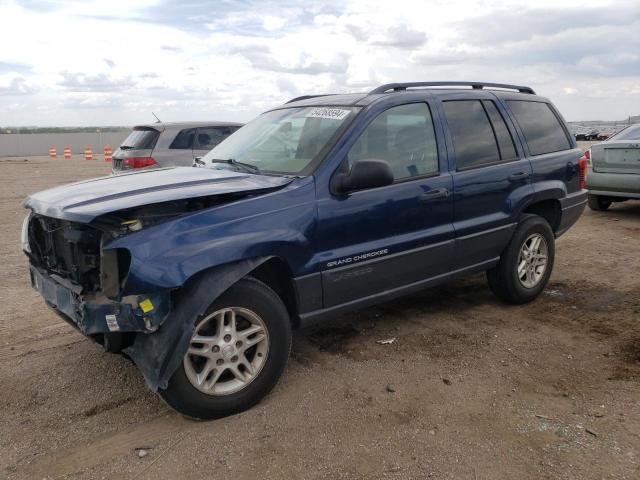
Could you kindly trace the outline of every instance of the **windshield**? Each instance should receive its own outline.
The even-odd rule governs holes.
[[[640,125],[633,125],[624,129],[615,135],[610,138],[610,140],[636,140],[640,139]]]
[[[231,163],[231,161],[255,167],[261,171],[288,174],[297,174],[306,169],[339,129],[354,116],[358,108],[352,107],[297,107],[266,112],[247,124],[214,148],[201,160],[207,167],[222,161]]]

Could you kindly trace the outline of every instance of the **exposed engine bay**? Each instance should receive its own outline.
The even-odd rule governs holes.
[[[87,224],[58,219],[37,214],[32,214],[27,228],[29,255],[34,265],[59,278],[68,280],[79,287],[84,294],[101,292],[110,298],[118,298],[125,281],[131,259],[127,250],[123,249],[111,250],[104,250],[103,246],[113,239],[162,223],[178,216],[230,202],[239,198],[250,196],[249,194],[228,194],[208,197],[173,201],[123,210],[102,216]]]

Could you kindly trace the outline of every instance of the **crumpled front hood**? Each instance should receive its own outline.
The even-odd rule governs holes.
[[[173,168],[158,169],[98,178],[61,186],[33,194],[26,199],[23,205],[36,213],[55,218],[87,223],[102,215],[124,209],[169,201],[223,194],[273,189],[283,186],[291,182],[292,178],[249,174],[223,169],[177,167]]]

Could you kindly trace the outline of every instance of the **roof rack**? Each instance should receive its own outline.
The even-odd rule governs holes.
[[[305,95],[297,97],[294,98],[284,103],[286,104],[298,101],[305,100],[313,98],[327,96],[334,95],[336,94],[318,94],[314,95]]]
[[[429,87],[469,86],[473,89],[495,88],[516,90],[521,93],[535,94],[534,90],[530,87],[505,84],[478,82],[450,81],[436,82],[422,82],[396,83],[384,84],[370,91],[369,94],[382,94],[391,91],[404,91],[408,88]]]

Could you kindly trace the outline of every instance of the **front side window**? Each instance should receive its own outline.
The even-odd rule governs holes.
[[[551,109],[548,104],[542,102],[511,100],[506,102],[513,113],[522,130],[531,155],[537,155],[570,149],[571,147],[567,136],[558,119]]]
[[[462,170],[500,161],[500,155],[496,139],[490,121],[480,100],[457,100],[443,102],[446,119],[454,147],[457,169]]]
[[[433,122],[428,105],[424,103],[414,103],[393,107],[383,112],[371,122],[349,151],[348,158],[350,166],[359,159],[379,159],[387,161],[391,167],[395,180],[399,180],[419,176],[433,174],[438,172],[438,160],[437,147]]]
[[[202,160],[208,166],[216,162],[233,160],[257,167],[260,171],[289,174],[295,174],[303,172],[330,142],[339,129],[350,121],[359,109],[358,107],[299,107],[276,110],[264,113],[227,138],[210,151]]]
[[[173,141],[169,148],[172,149],[192,149],[194,139],[195,135],[195,129],[190,129],[181,130]]]

